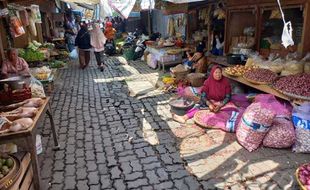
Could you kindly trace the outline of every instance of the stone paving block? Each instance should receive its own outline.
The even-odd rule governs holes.
[[[121,172],[119,168],[117,167],[119,166],[116,166],[112,168],[110,172],[111,176],[111,179],[115,179],[120,178]]]
[[[69,190],[74,189],[75,189],[76,183],[77,183],[74,176],[67,176],[66,178],[65,176],[65,181],[64,182],[65,186],[64,189],[71,189]]]
[[[126,184],[122,179],[118,179],[114,181],[113,186],[116,188],[114,189],[121,190],[126,190],[127,189]]]
[[[127,182],[127,185],[129,189],[135,188],[148,185],[148,182],[146,178],[141,178],[134,181],[131,181]]]
[[[89,190],[89,187],[87,183],[87,180],[78,180],[77,185],[77,190]]]
[[[152,170],[144,172],[146,173],[146,177],[147,177],[150,184],[156,184],[160,183],[159,179],[160,178],[156,175],[155,170]]]
[[[134,173],[126,174],[125,175],[125,180],[128,181],[133,181],[139,178],[142,178],[143,177],[143,173],[141,172],[132,172]]]
[[[160,189],[164,189],[162,190],[167,189],[168,189],[173,187],[173,183],[170,181],[166,182],[164,182],[154,186],[154,188],[159,190]]]
[[[65,166],[65,176],[74,176],[76,171],[75,166],[76,165],[69,165],[69,164]]]
[[[88,173],[89,171],[93,171],[97,170],[97,165],[95,161],[87,161],[86,164],[87,169]]]
[[[63,182],[64,178],[64,172],[61,172],[57,171],[53,173],[53,178],[52,183],[54,184],[55,183],[59,184]]]
[[[86,168],[78,168],[76,172],[76,174],[77,180],[81,180],[86,179],[88,173],[87,172]]]
[[[87,177],[88,179],[88,184],[91,185],[95,185],[99,184],[100,179],[99,176],[98,172],[96,171],[92,171],[94,172],[89,172]]]

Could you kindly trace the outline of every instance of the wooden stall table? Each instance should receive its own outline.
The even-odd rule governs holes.
[[[56,131],[56,127],[55,127],[50,105],[49,100],[51,99],[48,97],[42,100],[45,102],[43,104],[39,109],[38,113],[36,115],[33,120],[34,121],[33,125],[26,130],[15,132],[11,132],[0,134],[0,144],[13,143],[20,147],[21,147],[26,151],[30,153],[31,157],[31,163],[33,171],[33,177],[34,189],[39,190],[40,190],[40,169],[39,169],[37,153],[36,148],[36,137],[38,125],[41,122],[45,115],[45,113],[47,114],[50,120],[51,127],[54,143],[54,150],[58,150],[60,148],[58,142]]]

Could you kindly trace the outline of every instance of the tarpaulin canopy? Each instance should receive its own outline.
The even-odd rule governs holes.
[[[163,0],[165,1],[174,3],[178,4],[185,3],[189,3],[203,1],[208,1],[206,0]]]
[[[117,12],[123,17],[126,19],[127,19],[134,6],[136,2],[136,0],[117,0],[119,1],[112,0],[108,0],[108,4]]]

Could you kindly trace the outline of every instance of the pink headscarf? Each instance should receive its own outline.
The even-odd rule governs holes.
[[[214,66],[213,66],[209,77],[204,83],[203,87],[202,92],[205,92],[207,95],[208,99],[216,101],[223,101],[225,98],[226,94],[230,94],[231,92],[231,88],[230,84],[226,78],[224,76],[219,80],[214,79],[213,75],[216,69],[220,69],[222,71],[221,67],[216,65]]]
[[[94,46],[96,52],[105,50],[104,49],[104,46],[106,42],[106,38],[102,31],[101,30],[99,26],[99,24],[94,24],[93,27],[93,29],[90,36],[91,36],[91,38],[90,42],[93,48]]]

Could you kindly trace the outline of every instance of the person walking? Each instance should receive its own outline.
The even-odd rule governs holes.
[[[91,32],[90,37],[90,41],[91,45],[94,49],[94,52],[97,64],[101,72],[103,72],[105,66],[104,59],[105,58],[104,51],[104,47],[107,39],[106,38],[103,32],[101,31],[99,23],[94,23],[93,25],[93,29]]]
[[[83,69],[84,69],[88,66],[90,59],[90,52],[91,48],[90,39],[90,35],[88,31],[88,27],[86,23],[84,21],[81,25],[81,28],[77,35],[76,39],[75,40],[75,45],[78,47],[80,68]]]

